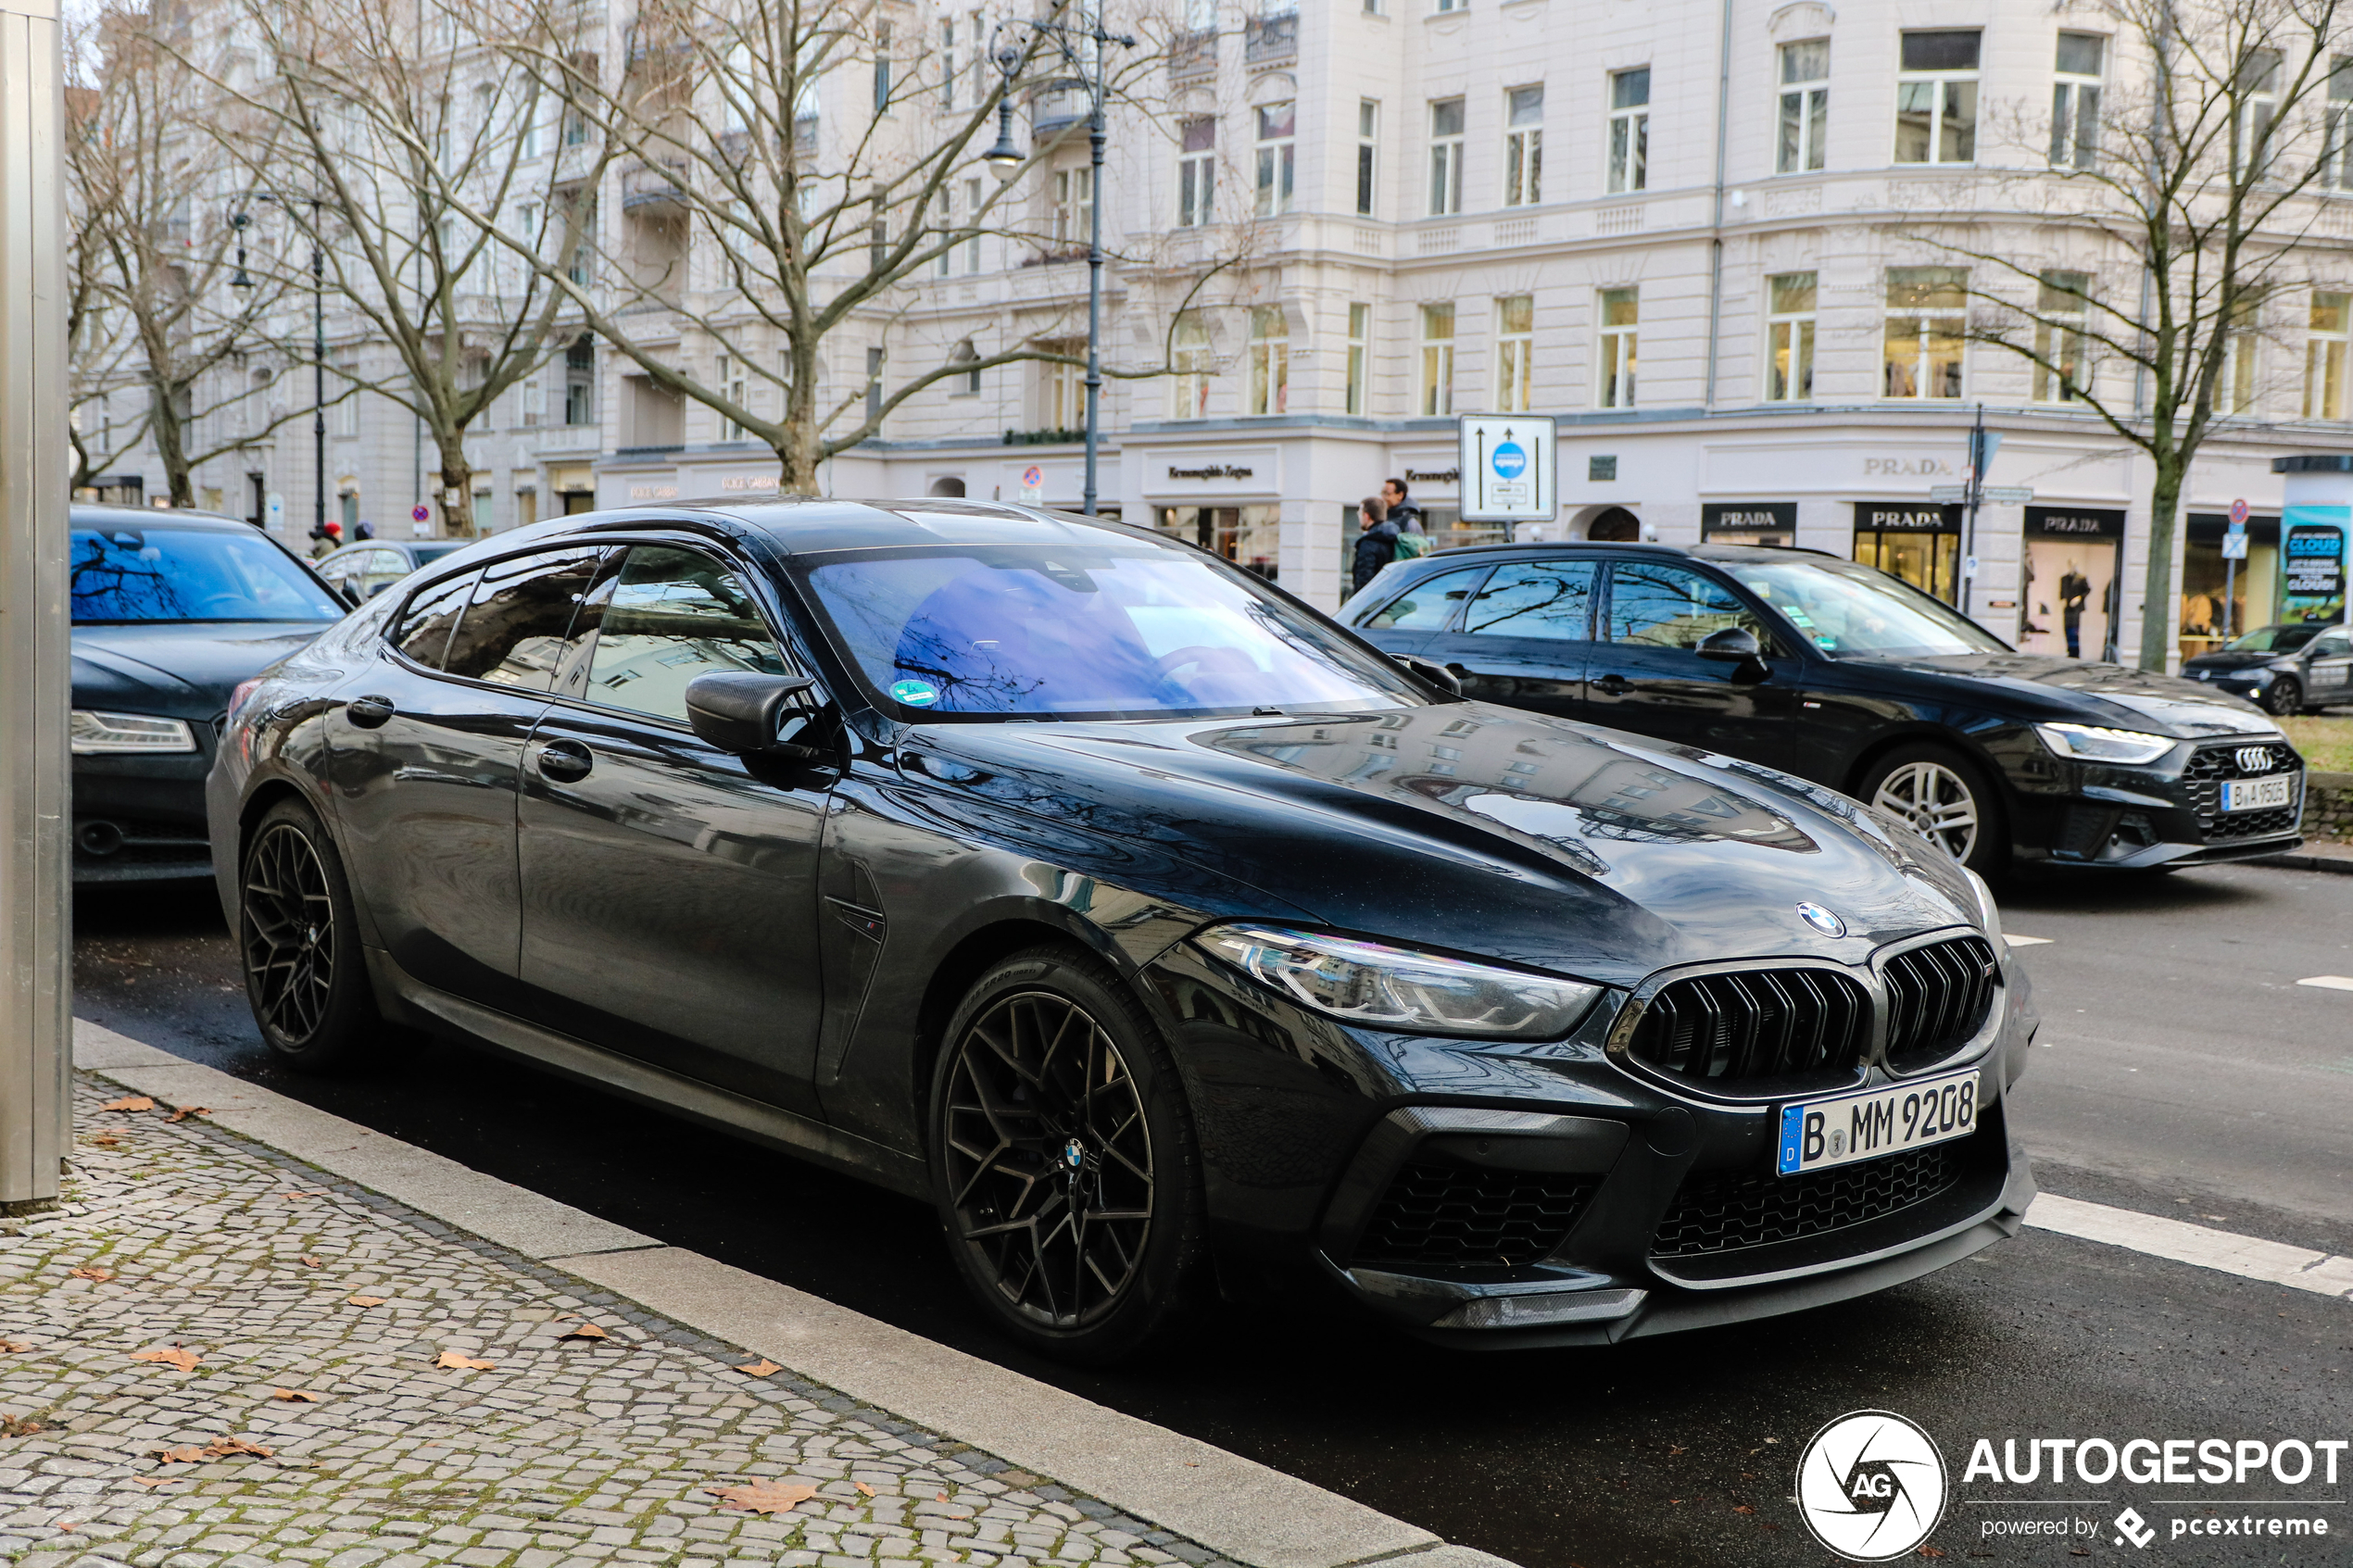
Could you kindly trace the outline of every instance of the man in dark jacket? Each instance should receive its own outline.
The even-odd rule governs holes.
[[[1388,520],[1399,526],[1401,533],[1426,533],[1426,525],[1422,509],[1409,499],[1408,488],[1403,479],[1393,477],[1384,481],[1381,491],[1381,498],[1386,505]]]
[[[1352,577],[1352,592],[1362,590],[1395,557],[1399,525],[1388,520],[1386,504],[1378,497],[1365,497],[1360,505],[1360,532],[1355,541]]]

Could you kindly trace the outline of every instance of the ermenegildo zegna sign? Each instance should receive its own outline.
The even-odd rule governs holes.
[[[1907,503],[1856,502],[1855,507],[1855,525],[1857,531],[1958,533],[1961,521],[1961,507]]]
[[[1730,532],[1793,531],[1796,525],[1797,504],[1793,501],[1772,502],[1703,503],[1702,530],[1704,534]]]
[[[2022,519],[2026,534],[2048,537],[2094,537],[2105,539],[2121,539],[2125,514],[2120,509],[2027,507]]]

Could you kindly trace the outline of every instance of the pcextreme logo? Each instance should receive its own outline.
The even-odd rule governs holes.
[[[1940,1449],[1926,1431],[1908,1419],[1887,1411],[1862,1411],[1838,1417],[1815,1433],[1799,1460],[1796,1499],[1807,1528],[1824,1547],[1849,1561],[1876,1563],[1904,1556],[1924,1542],[1943,1517],[1947,1495],[1947,1475]]]

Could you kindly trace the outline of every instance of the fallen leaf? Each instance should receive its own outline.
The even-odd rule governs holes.
[[[1768,1436],[1763,1440],[1768,1444],[1778,1444],[1781,1440],[1775,1436]]]
[[[762,1480],[744,1486],[713,1486],[703,1488],[707,1493],[721,1498],[723,1507],[761,1513],[786,1512],[819,1494],[816,1487],[798,1483],[786,1483]]]
[[[69,1521],[57,1521],[57,1527],[61,1532],[70,1533],[77,1528],[76,1523]]]
[[[82,1266],[69,1271],[70,1276],[99,1282],[110,1281],[114,1276],[114,1271],[101,1267],[93,1266]]]
[[[280,1199],[286,1200],[314,1198],[328,1195],[322,1191],[292,1191],[283,1192],[277,1195]]]
[[[131,1359],[136,1361],[169,1364],[183,1372],[192,1371],[200,1361],[200,1356],[177,1345],[169,1348],[149,1350],[134,1353]]]
[[[871,1498],[875,1495],[875,1488],[863,1482],[853,1482],[854,1488],[863,1496]]]
[[[128,1096],[107,1103],[99,1109],[107,1111],[145,1111],[155,1108],[153,1098],[142,1096]]]
[[[179,1448],[156,1450],[153,1456],[167,1464],[175,1462],[200,1463],[211,1457],[205,1449],[191,1445]]]
[[[937,1500],[943,1503],[950,1501],[950,1495],[943,1491],[937,1494]]]
[[[31,1416],[0,1419],[0,1436],[22,1436],[33,1435],[45,1429],[44,1424]]]
[[[559,1340],[608,1340],[610,1336],[605,1330],[592,1322],[583,1322],[559,1336]]]
[[[1947,1555],[1944,1550],[1929,1546],[1924,1545],[1918,1549],[1918,1555],[1923,1558],[1933,1559],[1942,1559]]]
[[[444,1350],[434,1363],[437,1367],[462,1370],[495,1370],[496,1363],[489,1361],[471,1359],[454,1350]]]
[[[1746,1515],[1755,1514],[1755,1509],[1751,1505],[1737,1505],[1732,1511],[1737,1513]]]
[[[175,1478],[167,1476],[140,1476],[132,1478],[135,1484],[152,1488],[170,1485]]]
[[[220,1457],[242,1454],[263,1458],[271,1458],[275,1450],[243,1438],[232,1436],[217,1440],[207,1448],[206,1452]]]
[[[307,1390],[282,1388],[277,1388],[272,1391],[271,1398],[276,1400],[285,1402],[320,1402],[321,1396]]]
[[[124,1141],[118,1133],[107,1132],[95,1135],[87,1140],[91,1146],[109,1148],[120,1146]]]
[[[347,1304],[363,1308],[371,1308],[384,1303],[384,1298],[360,1295],[354,1295],[347,1298]]]
[[[754,1363],[735,1368],[737,1372],[755,1377],[767,1377],[782,1370],[780,1365],[764,1359]]]
[[[211,1112],[212,1108],[198,1106],[183,1106],[175,1110],[167,1120],[170,1123],[179,1123],[190,1117],[207,1115]]]
[[[1668,1451],[1669,1457],[1679,1456],[1689,1450],[1685,1447],[1670,1444]]]
[[[319,1268],[323,1266],[321,1261],[314,1256],[304,1255],[298,1260],[304,1266],[311,1268]]]
[[[0,1339],[0,1354],[30,1352],[34,1347],[28,1343]]]

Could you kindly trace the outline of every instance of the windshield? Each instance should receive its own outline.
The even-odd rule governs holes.
[[[1826,559],[1786,563],[1737,562],[1730,567],[1745,587],[1780,612],[1823,652],[1834,657],[1912,657],[2007,651],[2007,645],[1942,604],[1897,579],[1867,566]]]
[[[70,613],[73,623],[232,621],[326,622],[340,619],[347,608],[282,550],[259,535],[231,532],[149,526],[71,531],[69,549]]]
[[[803,568],[805,583],[869,684],[909,716],[1067,717],[1194,716],[1258,709],[1345,710],[1407,706],[1422,701],[1405,677],[1298,609],[1257,592],[1247,578],[1187,549],[1056,545],[904,550],[831,557]]]
[[[2294,623],[2263,627],[2251,632],[2227,644],[2224,651],[2286,652],[2299,649],[2328,627],[2322,623]]]
[[[421,568],[465,547],[467,542],[458,541],[444,544],[416,545],[409,547],[416,565]]]

